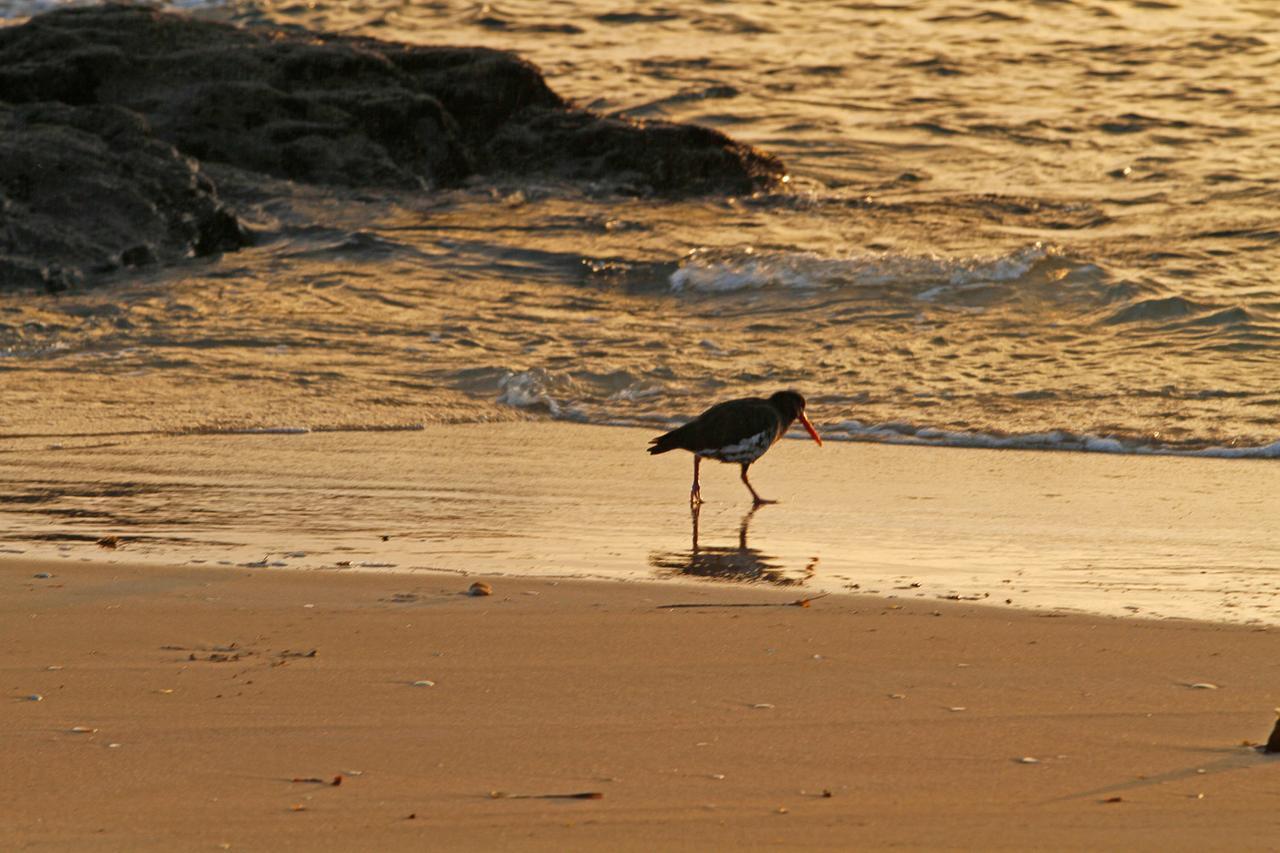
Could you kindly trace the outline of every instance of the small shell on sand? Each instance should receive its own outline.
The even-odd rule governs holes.
[[[431,687],[435,686],[435,682],[430,680],[418,680],[414,681],[412,686],[419,687]]]
[[[489,596],[493,594],[492,588],[488,583],[481,581],[476,581],[468,589],[467,594],[471,596]]]

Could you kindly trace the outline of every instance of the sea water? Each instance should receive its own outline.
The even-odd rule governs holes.
[[[940,0],[888,3],[726,2],[653,5],[598,1],[485,3],[437,2],[179,3],[192,13],[247,24],[291,25],[424,44],[477,44],[513,50],[537,63],[557,91],[585,107],[619,116],[706,124],[781,156],[791,177],[781,189],[742,197],[671,200],[609,196],[587,187],[484,178],[450,192],[405,193],[298,186],[209,167],[259,241],[254,248],[61,296],[0,295],[0,365],[5,401],[0,434],[27,435],[238,429],[375,428],[530,417],[662,426],[693,416],[712,401],[794,387],[810,398],[810,416],[828,438],[1122,452],[1181,452],[1280,456],[1280,112],[1280,6],[1256,0],[1217,3],[1074,0],[969,3]],[[58,4],[0,3],[8,24]]]

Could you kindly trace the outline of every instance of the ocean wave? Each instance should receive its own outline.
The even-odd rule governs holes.
[[[1174,296],[1165,298],[1143,299],[1132,303],[1116,311],[1103,321],[1106,325],[1115,325],[1180,319],[1204,310],[1204,306],[1183,297]]]
[[[497,380],[498,395],[496,403],[536,413],[544,413],[556,419],[589,422],[594,419],[587,411],[606,411],[619,404],[624,406],[662,398],[670,391],[663,383],[652,377],[638,376],[627,371],[552,371],[542,367],[520,371],[507,370]]]
[[[947,447],[998,449],[1047,450],[1139,455],[1175,455],[1179,456],[1242,459],[1280,459],[1280,440],[1263,445],[1223,447],[1219,446],[1192,446],[1188,444],[1171,445],[1149,437],[1102,436],[1060,429],[1034,433],[1008,434],[992,432],[947,430],[901,422],[866,424],[856,420],[847,420],[822,433],[824,440],[868,441],[898,444],[912,444]]]
[[[1040,450],[1128,455],[1163,455],[1232,459],[1280,459],[1280,440],[1250,444],[1222,444],[1209,437],[1181,436],[1174,442],[1159,434],[1096,433],[1066,428],[1029,432],[1006,432],[995,428],[966,430],[949,429],[903,420],[866,421],[846,419],[828,423],[819,430],[824,440],[981,449]],[[522,371],[506,371],[498,381],[497,403],[537,416],[599,426],[669,429],[687,422],[689,415],[673,415],[670,404],[687,396],[684,390],[651,378],[633,377],[626,373],[598,374],[587,371],[552,371],[536,368]],[[1027,395],[1034,399],[1059,396],[1055,392],[1039,391]],[[1229,391],[1197,393],[1196,397],[1234,396]],[[815,405],[814,418],[821,418],[821,405]]]
[[[902,420],[868,424],[851,418],[819,430],[824,441],[847,441],[978,449],[1042,450],[1137,455],[1169,455],[1189,457],[1235,459],[1280,459],[1280,440],[1267,444],[1240,446],[1208,446],[1190,440],[1171,445],[1153,437],[1104,435],[1060,429],[1025,433],[952,430],[916,425]],[[510,373],[501,380],[497,403],[560,420],[603,426],[674,428],[686,419],[668,416],[618,417],[606,402],[639,400],[661,392],[646,393],[643,389],[622,391],[595,406],[572,396],[573,379],[568,375],[537,369]],[[335,432],[384,432],[421,431],[427,428],[425,423],[379,424],[353,423],[317,426],[278,426],[199,428],[158,433],[238,436],[243,435],[294,435]],[[489,418],[478,412],[473,421],[480,424]],[[474,422],[464,417],[459,423]]]
[[[1228,328],[1244,326],[1253,323],[1257,318],[1248,308],[1240,306],[1220,307],[1178,296],[1162,298],[1144,299],[1131,303],[1102,320],[1105,325],[1160,324],[1162,329],[1218,327]]]
[[[585,419],[576,408],[564,401],[567,396],[575,392],[575,381],[569,374],[555,372],[542,368],[521,371],[507,371],[498,381],[499,392],[496,403],[526,410],[541,411],[556,419],[577,420]]]
[[[751,248],[739,250],[696,250],[685,257],[668,279],[672,292],[726,293],[769,288],[808,290],[847,287],[904,286],[929,288],[917,294],[918,299],[933,301],[947,288],[977,284],[1015,281],[1026,276],[1040,263],[1062,255],[1057,247],[1036,243],[1007,253],[990,256],[949,257],[935,254],[886,252],[855,254],[844,257],[827,257],[811,252],[759,252]]]

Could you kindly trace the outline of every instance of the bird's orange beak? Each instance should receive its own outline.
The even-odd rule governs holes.
[[[798,419],[806,430],[816,443],[820,446],[822,445],[822,440],[812,424],[808,419],[803,411],[798,413]]]

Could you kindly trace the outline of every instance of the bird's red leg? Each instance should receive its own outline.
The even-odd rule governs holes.
[[[699,550],[699,525],[700,503],[691,503],[692,540],[691,553],[697,554]]]
[[[754,504],[757,507],[761,505],[775,503],[778,501],[761,498],[749,482],[747,475],[747,471],[750,463],[741,464],[741,479],[753,496]]]
[[[699,468],[701,457],[694,455],[694,477],[690,495],[690,502],[691,506],[696,506],[703,503],[700,493],[699,474]]]

